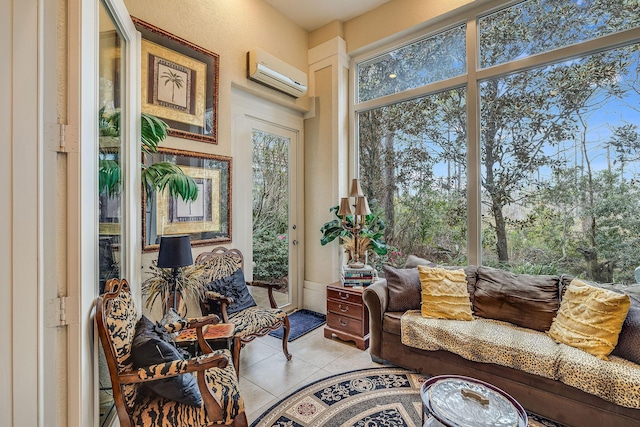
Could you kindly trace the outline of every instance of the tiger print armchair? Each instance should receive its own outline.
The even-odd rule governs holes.
[[[184,328],[196,328],[199,344],[205,355],[187,360],[176,360],[136,369],[133,366],[132,348],[138,317],[128,282],[124,279],[110,279],[106,285],[104,294],[98,297],[96,305],[96,318],[99,336],[104,350],[109,371],[117,414],[122,427],[141,426],[147,427],[210,426],[216,425],[246,427],[248,423],[244,409],[244,403],[239,393],[237,376],[228,350],[212,351],[203,336],[203,326],[220,321],[216,316],[183,321],[166,326],[169,333]],[[194,406],[161,397],[142,385],[161,379],[175,377],[185,373],[194,373],[202,399],[202,406]]]
[[[258,337],[264,336],[273,331],[283,327],[282,349],[287,360],[291,360],[292,356],[289,352],[287,347],[290,325],[287,313],[278,308],[273,292],[282,285],[272,284],[259,281],[245,282],[243,273],[244,261],[242,253],[237,249],[229,249],[222,247],[216,247],[210,252],[201,253],[196,259],[195,264],[204,265],[205,298],[200,303],[203,316],[210,314],[216,314],[222,317],[224,323],[231,323],[235,325],[233,352],[233,358],[236,368],[236,373],[239,373],[239,360],[241,348]],[[259,287],[267,289],[270,307],[263,307],[257,306],[246,285]]]

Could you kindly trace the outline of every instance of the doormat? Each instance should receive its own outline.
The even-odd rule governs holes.
[[[323,325],[326,321],[326,316],[323,314],[304,309],[295,312],[289,315],[290,331],[288,339],[288,343],[306,334]],[[284,331],[283,328],[277,330],[269,333],[269,335],[277,338],[282,339]]]

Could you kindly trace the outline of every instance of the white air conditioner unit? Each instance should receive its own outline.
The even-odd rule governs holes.
[[[307,91],[307,74],[277,58],[261,49],[255,49],[247,52],[247,77],[250,79],[296,98],[304,95]]]

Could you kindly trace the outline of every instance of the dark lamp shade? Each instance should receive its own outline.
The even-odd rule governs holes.
[[[192,265],[193,261],[189,235],[180,235],[178,236],[166,236],[161,237],[157,266],[161,268],[174,268]]]

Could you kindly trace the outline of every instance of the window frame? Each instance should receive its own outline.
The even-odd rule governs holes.
[[[414,32],[408,35],[393,37],[388,41],[363,48],[352,53],[350,64],[349,79],[351,89],[349,95],[349,118],[351,125],[349,144],[349,153],[350,176],[359,176],[359,156],[358,113],[461,86],[467,86],[467,192],[468,196],[467,239],[467,258],[469,264],[478,265],[482,264],[481,225],[481,158],[480,135],[480,84],[484,81],[530,69],[635,43],[640,43],[640,27],[623,31],[486,68],[480,68],[479,54],[478,20],[482,17],[501,9],[510,7],[520,1],[495,2],[456,14],[447,20],[425,22]],[[466,74],[405,91],[358,103],[358,64],[421,39],[447,30],[463,24],[467,26],[466,39],[467,70]]]

